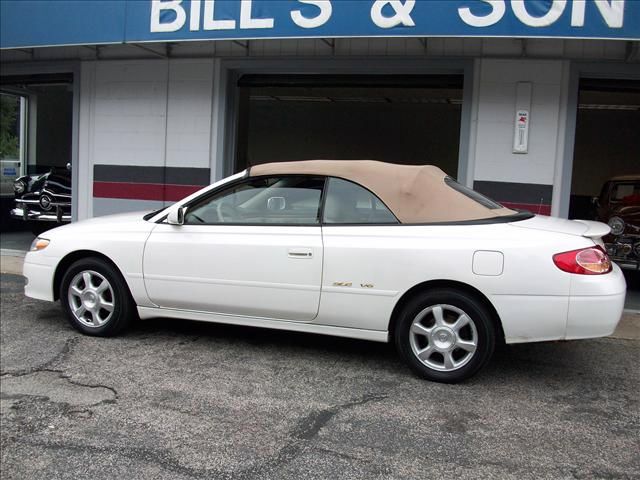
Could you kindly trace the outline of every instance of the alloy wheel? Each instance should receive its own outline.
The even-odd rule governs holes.
[[[95,328],[105,325],[112,317],[115,306],[115,300],[114,291],[108,280],[101,274],[93,270],[84,270],[75,275],[69,285],[68,292],[68,301],[71,312],[77,321],[86,327]]]
[[[413,352],[420,362],[429,368],[439,371],[446,372],[457,370],[467,364],[473,357],[478,346],[478,333],[474,322],[471,317],[458,307],[446,304],[437,304],[424,309],[415,316],[411,324],[410,333],[410,344]]]

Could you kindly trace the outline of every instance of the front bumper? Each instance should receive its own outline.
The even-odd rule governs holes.
[[[49,265],[45,259],[41,258],[39,263],[34,263],[29,257],[33,255],[37,255],[41,252],[36,252],[32,254],[28,252],[23,265],[23,274],[27,280],[25,287],[25,295],[31,298],[48,301],[54,301],[53,284],[55,269],[53,264]]]
[[[71,222],[71,215],[64,212],[62,207],[58,206],[55,211],[44,213],[40,211],[30,210],[29,207],[25,206],[26,208],[17,207],[11,210],[10,213],[11,217],[15,219],[27,221],[41,221],[63,223],[67,223]]]

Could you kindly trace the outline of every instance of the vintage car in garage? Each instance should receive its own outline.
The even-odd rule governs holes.
[[[12,218],[26,222],[33,233],[37,235],[47,230],[71,222],[71,179],[70,164],[65,169],[53,168],[46,173],[22,176],[16,179],[14,183],[15,207],[10,213]]]
[[[509,209],[456,182],[437,167],[397,165],[372,161],[318,161],[260,164],[203,189],[162,210],[149,213],[132,213],[92,219],[51,230],[35,239],[25,259],[26,296],[47,301],[60,300],[71,324],[86,335],[115,336],[137,317],[144,319],[159,317],[205,321],[331,335],[393,343],[411,368],[426,379],[456,383],[475,374],[489,361],[496,344],[599,337],[612,334],[621,316],[627,287],[620,268],[610,262],[601,239],[611,231],[606,224],[590,221],[568,221]]]
[[[604,238],[607,251],[612,260],[618,264],[621,268],[632,271],[640,272],[640,175],[629,175],[612,178],[604,184],[599,197],[593,198],[597,209],[597,220],[608,223],[612,233]]]

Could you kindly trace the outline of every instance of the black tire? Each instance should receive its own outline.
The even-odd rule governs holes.
[[[60,301],[70,323],[75,329],[87,335],[105,337],[115,336],[128,326],[137,314],[135,304],[124,279],[118,270],[109,263],[97,257],[88,257],[74,262],[63,275],[60,287]],[[70,294],[71,283],[85,285],[85,291],[82,295],[89,295],[86,301],[93,305],[97,303],[98,321],[94,320],[95,314],[85,308],[85,313],[79,316],[74,314],[72,303],[78,306],[86,306],[82,296],[75,294]],[[81,278],[83,274],[89,272],[91,286],[87,291],[86,284]],[[97,293],[102,283],[100,277],[108,282],[107,291]],[[97,302],[90,302],[93,298],[98,298]],[[89,316],[95,325],[90,325]],[[94,289],[96,278],[99,283]],[[109,306],[112,310],[106,310]]]
[[[394,338],[397,350],[415,373],[428,380],[444,383],[458,383],[473,376],[490,360],[495,348],[497,333],[496,325],[486,307],[472,295],[461,291],[449,288],[438,288],[415,296],[405,305],[395,325]],[[461,321],[465,326],[456,331],[452,322],[461,317],[460,311],[471,321],[465,324],[466,318]],[[419,314],[423,316],[415,328],[416,333],[412,333],[412,326]],[[436,323],[436,311],[442,312],[438,317],[444,320],[439,328]],[[475,342],[475,350],[471,354],[467,348]],[[427,335],[422,333],[421,326],[432,332]],[[427,359],[421,360],[416,352],[420,352]],[[450,360],[447,366],[445,356]],[[464,349],[456,345],[464,345]]]

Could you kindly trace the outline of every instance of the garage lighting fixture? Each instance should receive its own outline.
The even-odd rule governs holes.
[[[379,97],[338,97],[331,100],[338,102],[345,102],[366,103],[390,103],[390,99]]]
[[[265,101],[283,101],[306,102],[317,102],[324,103],[328,102],[345,103],[396,103],[429,104],[439,104],[462,105],[462,99],[452,98],[398,98],[376,97],[342,97],[308,96],[281,96],[259,95],[251,95],[249,100],[258,102]]]
[[[254,95],[250,96],[250,101],[277,101],[278,99],[272,96],[266,95]]]
[[[327,97],[309,96],[276,96],[277,99],[281,101],[287,101],[308,102],[329,102],[333,101]]]
[[[599,104],[579,104],[579,109],[584,110],[612,110],[635,111],[640,111],[640,105],[621,105]]]

